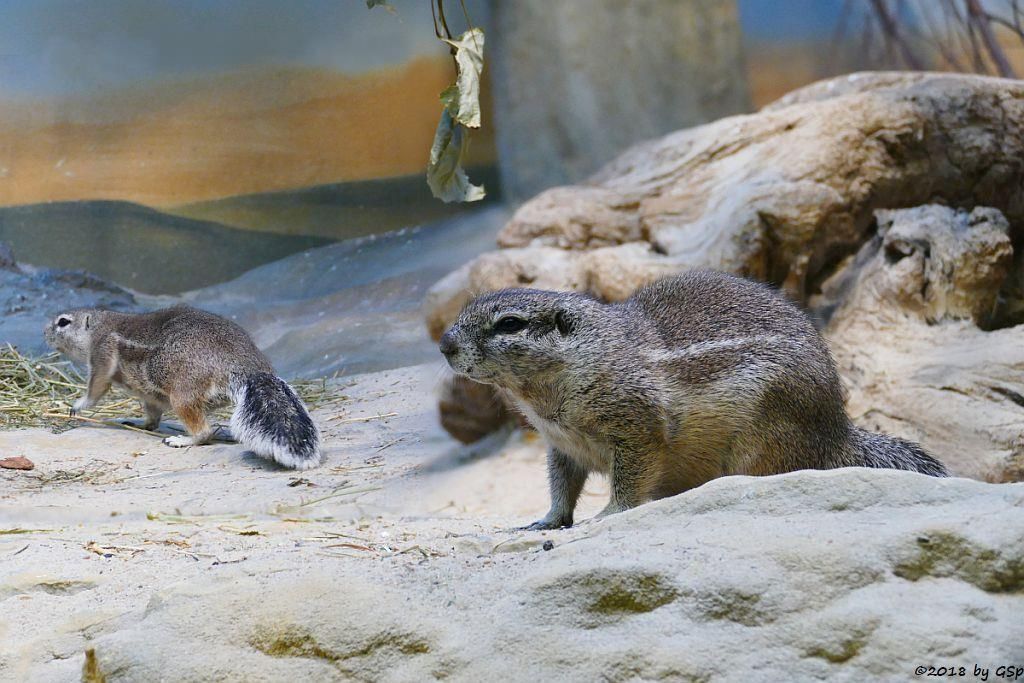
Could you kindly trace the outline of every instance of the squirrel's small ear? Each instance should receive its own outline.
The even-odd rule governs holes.
[[[90,326],[90,317],[92,316],[86,315],[84,322],[84,327],[87,331],[88,330]]]
[[[555,314],[555,325],[561,335],[566,336],[570,334],[574,326],[574,317],[572,313],[564,309],[558,309]]]

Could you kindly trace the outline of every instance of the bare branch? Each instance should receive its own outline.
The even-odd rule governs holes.
[[[450,40],[454,37],[447,23],[444,8],[444,0],[437,0],[437,7],[439,18],[445,34],[445,38]]]
[[[954,43],[954,38],[951,34],[947,15],[943,15],[946,19],[944,26],[936,24],[936,18],[931,11],[924,10],[918,5],[913,8],[918,19],[917,23],[911,23],[908,29],[920,43],[936,51],[944,61],[944,65],[958,71],[965,71],[965,66],[960,60],[954,50],[950,46]]]
[[[971,58],[974,70],[979,73],[988,74],[989,70],[988,66],[984,58],[973,21],[968,17],[963,20],[964,32],[969,41]]]
[[[1008,19],[989,13],[985,13],[985,19],[991,23],[1001,25],[1012,31],[1017,32],[1017,27]]]
[[[989,21],[978,0],[965,0],[967,11],[972,22],[977,29],[988,53],[1000,76],[1008,78],[1016,78],[1015,73],[1005,54],[994,35]]]
[[[887,43],[892,47],[899,50],[902,58],[909,68],[916,70],[921,70],[925,67],[910,48],[900,31],[899,25],[893,17],[885,0],[871,0],[871,4],[879,22]]]
[[[958,50],[962,53],[966,53],[964,46],[964,32],[955,28],[956,25],[962,25],[955,5],[955,0],[946,0],[942,5],[942,11],[943,19],[946,30],[946,40],[950,43],[956,43]],[[960,70],[966,71],[966,68],[960,66]]]

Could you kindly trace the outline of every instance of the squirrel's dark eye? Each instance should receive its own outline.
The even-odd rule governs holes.
[[[57,328],[63,328],[71,324],[71,319],[64,317],[60,317],[57,322]]]
[[[517,332],[523,329],[527,326],[527,321],[521,318],[514,316],[506,316],[499,319],[494,326],[494,332],[502,334],[509,334]]]

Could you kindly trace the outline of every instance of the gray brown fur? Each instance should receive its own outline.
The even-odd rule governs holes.
[[[441,339],[441,349],[456,373],[504,389],[548,442],[552,510],[529,528],[553,528],[572,525],[575,504],[590,471],[610,474],[612,499],[601,514],[613,513],[653,499],[676,494],[726,474],[767,475],[797,470],[855,466],[897,468],[946,477],[945,468],[914,443],[862,430],[849,422],[839,376],[826,344],[803,312],[767,286],[718,272],[696,271],[645,286],[623,303],[605,304],[580,294],[508,288],[473,300]],[[500,333],[500,320],[512,318],[526,323],[520,331]]]
[[[207,444],[215,433],[207,418],[209,412],[235,401],[236,405],[231,428],[241,443],[258,454],[294,468],[304,469],[320,463],[319,434],[309,415],[292,389],[275,375],[274,368],[241,327],[225,318],[186,306],[177,306],[148,313],[132,314],[94,309],[75,309],[56,316],[45,329],[46,343],[89,369],[87,393],[73,404],[71,415],[92,406],[115,384],[141,399],[147,418],[143,427],[155,430],[165,411],[174,410],[191,435],[167,437],[164,442],[175,447]]]

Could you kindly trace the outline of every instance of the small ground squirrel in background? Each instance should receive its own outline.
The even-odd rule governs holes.
[[[215,433],[207,420],[207,413],[234,401],[231,427],[234,438],[251,451],[291,469],[308,469],[321,463],[320,435],[305,406],[290,386],[276,375],[270,363],[242,327],[220,316],[186,306],[177,306],[148,313],[130,314],[94,309],[76,309],[59,314],[48,324],[44,334],[48,344],[89,369],[87,394],[73,404],[71,415],[94,405],[113,384],[123,388],[141,400],[147,417],[145,428],[156,429],[164,412],[172,409],[187,427],[190,436],[170,436],[163,441],[173,447],[207,444]]]
[[[611,499],[600,515],[622,511],[649,500],[676,494],[726,474],[767,475],[803,469],[827,469],[848,466],[905,469],[935,476],[948,476],[944,466],[912,442],[863,430],[848,419],[840,378],[827,346],[804,313],[768,286],[714,271],[695,271],[640,288],[624,302],[609,305],[577,293],[509,289],[486,294],[469,303],[440,341],[440,349],[457,374],[504,390],[549,444],[548,467],[552,504],[547,516],[526,528],[545,529],[572,526],[574,509],[588,474],[595,471],[611,475]]]

